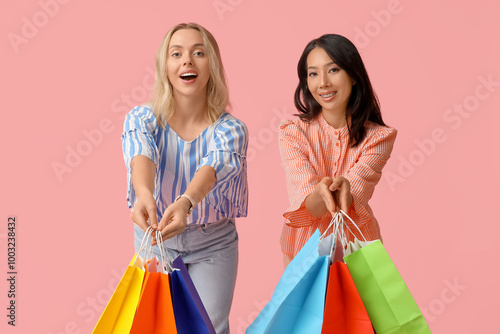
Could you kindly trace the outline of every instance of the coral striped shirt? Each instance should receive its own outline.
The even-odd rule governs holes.
[[[286,172],[287,187],[290,206],[283,215],[286,219],[281,238],[281,247],[284,254],[296,255],[318,227],[322,234],[328,226],[332,218],[330,213],[325,214],[322,218],[313,217],[306,208],[304,202],[307,196],[313,192],[317,184],[325,177],[345,176],[350,183],[353,202],[349,210],[348,214],[357,224],[364,236],[370,240],[381,239],[379,226],[368,203],[373,193],[375,186],[381,178],[381,172],[391,154],[397,133],[396,129],[369,122],[366,123],[366,136],[362,142],[354,148],[349,145],[349,136],[347,126],[337,129],[330,126],[320,113],[317,118],[308,123],[298,119],[281,121],[279,131],[279,140],[282,163]],[[348,239],[353,240],[353,236],[348,234]]]

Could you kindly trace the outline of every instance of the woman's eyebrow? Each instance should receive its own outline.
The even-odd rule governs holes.
[[[330,62],[324,65],[324,67],[336,64],[336,63],[332,61],[333,62]],[[317,69],[317,67],[315,66],[309,66],[308,69]]]
[[[181,48],[182,50],[183,46],[179,45],[173,45],[168,49],[177,48]],[[200,43],[196,44],[195,44],[191,47],[205,47],[205,45]]]

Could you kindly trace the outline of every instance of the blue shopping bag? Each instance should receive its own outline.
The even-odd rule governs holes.
[[[329,256],[319,256],[318,247],[320,240],[320,234],[317,229],[312,236],[286,268],[272,295],[271,299],[254,321],[246,330],[246,334],[274,334],[278,333],[297,334],[308,334],[321,333],[330,260]]]
[[[172,287],[172,296],[175,320],[178,334],[214,334],[216,333],[209,317],[189,274],[185,265],[179,255],[171,264],[174,269],[170,275]]]

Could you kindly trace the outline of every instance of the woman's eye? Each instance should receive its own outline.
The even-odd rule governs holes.
[[[316,75],[316,73],[315,72],[311,72],[307,75],[310,77],[315,77]]]
[[[173,54],[172,52],[172,57],[180,57],[180,53],[178,52],[174,52]]]
[[[193,54],[196,56],[204,56],[204,52],[200,51],[198,51]]]
[[[335,73],[333,72],[337,72],[341,69],[334,67],[330,69],[330,72]]]

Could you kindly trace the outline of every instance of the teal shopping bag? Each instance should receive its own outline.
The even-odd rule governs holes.
[[[246,334],[274,334],[278,333],[297,334],[308,334],[321,333],[330,260],[328,256],[318,256],[318,246],[320,239],[320,234],[317,229],[315,232],[297,255],[290,263],[284,272],[274,291],[270,301],[263,309],[251,325],[246,329]]]

